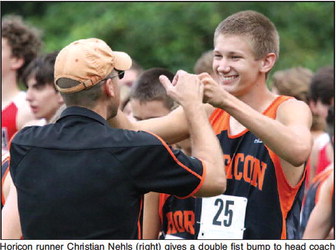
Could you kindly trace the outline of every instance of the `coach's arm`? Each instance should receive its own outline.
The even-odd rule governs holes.
[[[224,168],[223,154],[218,140],[208,120],[208,117],[202,102],[203,98],[203,86],[196,75],[189,74],[183,71],[179,71],[176,75],[172,83],[165,77],[161,75],[160,80],[166,90],[168,95],[176,101],[183,107],[185,116],[189,130],[192,150],[192,156],[201,160],[206,167],[206,173],[204,182],[201,188],[195,195],[198,196],[212,196],[222,194],[226,188],[226,178]]]

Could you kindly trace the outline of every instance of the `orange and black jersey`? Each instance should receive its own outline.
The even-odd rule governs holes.
[[[333,175],[333,168],[331,167],[327,167],[327,168],[314,177],[314,178],[306,193],[303,201],[303,205],[301,213],[300,222],[300,237],[301,239],[303,235],[309,219],[311,213],[317,203],[318,200],[320,195],[320,190],[322,185],[328,178],[332,173]]]
[[[9,153],[7,152],[3,152],[2,155],[2,164],[1,168],[2,172],[1,177],[1,186],[2,184],[1,193],[1,207],[2,209],[5,203],[4,186],[5,181],[7,176],[9,173],[9,166],[10,160]]]
[[[227,189],[224,194],[247,198],[247,204],[245,218],[245,224],[244,239],[276,239],[293,238],[295,233],[299,219],[300,203],[303,193],[302,183],[304,178],[294,187],[289,185],[283,172],[279,157],[270,149],[257,137],[253,133],[247,129],[239,134],[235,135],[230,135],[229,124],[230,115],[221,109],[216,109],[210,117],[210,121],[215,132],[220,142],[224,155],[223,155],[227,178]],[[291,97],[280,96],[262,113],[271,118],[275,119],[277,109],[279,105]],[[276,136],[276,130],[273,135]]]
[[[41,127],[27,127],[20,131],[13,139],[10,151],[11,157],[11,174],[18,193],[18,202],[24,239],[122,239],[134,239],[141,238],[141,227],[140,220],[144,193],[151,191],[173,194],[182,197],[189,197],[198,191],[202,184],[205,173],[202,162],[195,158],[186,156],[180,151],[173,151],[159,138],[149,133],[141,131],[131,131],[111,128],[101,116],[87,109],[79,107],[69,107],[62,113],[61,117],[55,124],[51,124]]]
[[[161,230],[160,239],[170,238],[174,237],[184,239],[195,239],[195,226],[197,225],[195,219],[195,210],[196,200],[193,196],[185,199],[180,199],[173,195],[165,194],[161,193],[159,197],[159,214],[160,218]]]

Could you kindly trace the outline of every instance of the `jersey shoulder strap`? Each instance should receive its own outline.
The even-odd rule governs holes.
[[[228,130],[229,124],[229,114],[223,110],[219,108],[216,108],[211,114],[209,118],[209,121],[215,133],[216,134],[218,134],[222,132],[220,131],[227,130]]]
[[[278,108],[282,103],[290,99],[294,99],[294,97],[287,96],[281,95],[282,96],[278,96],[271,104],[263,113],[265,115],[271,118],[275,119]]]

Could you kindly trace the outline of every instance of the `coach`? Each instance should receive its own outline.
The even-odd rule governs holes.
[[[119,105],[119,95],[118,78],[122,78],[125,70],[129,69],[132,62],[130,57],[125,52],[115,52],[102,40],[92,38],[75,41],[61,50],[55,62],[55,85],[62,95],[67,106],[57,123],[39,127],[35,126],[24,128],[13,139],[10,151],[11,156],[10,169],[14,185],[10,192],[9,197],[3,211],[3,238],[17,238],[21,236],[25,239],[141,239],[141,218],[143,195],[150,191],[172,194],[183,198],[193,196],[211,196],[223,193],[226,187],[226,181],[221,149],[202,107],[203,87],[197,77],[180,71],[172,84],[163,76],[161,80],[167,91],[184,108],[190,129],[193,157],[189,157],[178,151],[174,151],[161,139],[153,134],[142,131],[133,131],[111,128],[106,120],[116,115]]]

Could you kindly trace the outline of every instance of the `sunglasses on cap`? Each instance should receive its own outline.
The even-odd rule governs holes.
[[[106,77],[104,80],[111,79],[118,76],[119,79],[122,79],[124,77],[125,73],[125,71],[118,70],[114,69],[117,71],[117,75],[114,75]]]
[[[125,71],[117,70],[115,71],[117,71],[117,75],[119,79],[123,79],[124,75],[125,75]]]

